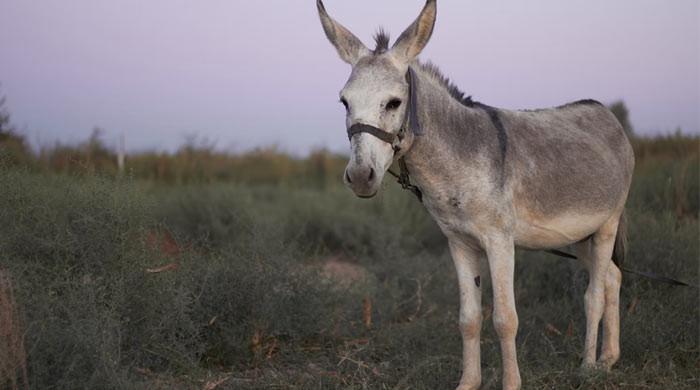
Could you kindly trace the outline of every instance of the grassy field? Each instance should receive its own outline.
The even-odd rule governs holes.
[[[208,180],[204,183],[139,175],[120,177],[95,171],[59,173],[34,168],[31,164],[7,163],[0,168],[0,388],[71,389],[310,389],[333,388],[366,389],[451,389],[460,378],[461,342],[457,327],[458,287],[444,238],[417,200],[388,181],[380,197],[364,202],[339,186],[338,164],[319,159],[297,165],[317,167],[315,180]],[[611,373],[585,377],[578,374],[584,334],[583,293],[588,277],[579,263],[538,252],[518,252],[515,293],[521,322],[517,342],[524,389],[602,388],[691,389],[700,388],[700,302],[698,290],[661,284],[625,274],[621,295],[621,359]],[[700,260],[698,138],[672,137],[636,141],[637,170],[629,203],[630,268],[662,274],[698,284]],[[490,320],[490,291],[487,284],[484,296],[484,325],[482,344],[484,388],[498,388],[500,363],[497,339]],[[301,167],[289,175],[302,175]]]

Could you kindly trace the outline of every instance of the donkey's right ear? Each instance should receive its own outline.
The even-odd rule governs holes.
[[[327,13],[323,4],[322,0],[317,0],[317,6],[321,22],[323,26],[325,33],[329,40],[334,46],[343,60],[351,65],[355,65],[359,59],[366,55],[371,51],[354,35],[351,32],[331,18]]]

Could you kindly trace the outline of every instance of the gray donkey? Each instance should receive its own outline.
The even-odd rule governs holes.
[[[482,323],[480,264],[487,264],[490,272],[494,303],[493,322],[500,341],[503,371],[503,388],[516,389],[521,386],[515,343],[518,321],[514,297],[514,251],[516,246],[536,250],[554,250],[571,245],[588,270],[590,278],[584,297],[586,330],[582,367],[609,369],[619,359],[619,295],[625,239],[624,207],[630,186],[634,164],[633,151],[621,125],[607,108],[595,101],[584,100],[553,108],[528,111],[515,111],[496,108],[466,98],[434,66],[418,63],[417,57],[431,37],[436,17],[436,0],[428,0],[420,15],[399,37],[390,49],[387,35],[381,32],[376,38],[376,49],[370,50],[350,32],[328,15],[321,0],[316,2],[325,33],[343,60],[352,66],[350,77],[340,93],[340,99],[347,109],[346,124],[351,143],[351,155],[343,181],[357,196],[365,198],[374,196],[392,163],[398,161],[402,171],[400,182],[418,195],[447,238],[458,276],[460,291],[460,328],[463,340],[463,370],[459,389],[474,389],[480,387],[480,335]],[[598,327],[602,318],[604,331],[601,354],[596,363]]]

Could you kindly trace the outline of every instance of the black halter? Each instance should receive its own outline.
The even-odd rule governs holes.
[[[403,123],[399,131],[395,134],[367,124],[357,123],[351,126],[347,131],[349,140],[356,134],[363,133],[368,133],[385,142],[391,145],[394,152],[394,156],[401,151],[401,143],[409,130],[414,135],[422,135],[422,130],[418,119],[416,106],[417,98],[417,79],[413,70],[409,67],[406,77],[409,87],[409,103]],[[398,160],[400,172],[398,175],[389,168],[388,172],[395,177],[402,188],[411,191],[422,203],[422,194],[421,190],[410,182],[409,172],[403,155]]]

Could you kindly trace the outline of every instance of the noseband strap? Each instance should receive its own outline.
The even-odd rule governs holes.
[[[413,135],[422,135],[422,130],[418,119],[416,106],[417,100],[417,82],[414,70],[409,67],[406,77],[409,87],[409,103],[402,126],[397,134],[391,133],[371,125],[360,123],[356,123],[347,130],[349,141],[354,135],[362,133],[368,133],[385,142],[391,145],[395,156],[401,149],[400,145],[405,136],[407,129],[410,129]],[[389,168],[388,172],[395,177],[402,188],[411,191],[422,203],[422,191],[415,185],[411,184],[408,169],[403,155],[398,160],[400,172],[398,175]]]
[[[397,135],[390,133],[376,127],[369,125],[360,123],[356,123],[348,129],[348,138],[351,139],[355,134],[364,133],[368,133],[393,146],[397,137]]]

